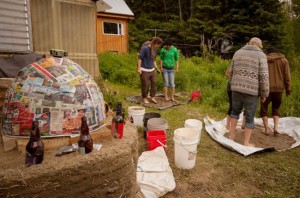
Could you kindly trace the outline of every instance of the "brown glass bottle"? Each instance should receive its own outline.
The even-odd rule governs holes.
[[[78,142],[78,147],[79,153],[84,154],[86,154],[90,153],[93,149],[93,141],[91,136],[89,132],[89,127],[87,123],[87,119],[86,116],[83,116],[81,119],[82,123],[81,124],[80,130],[80,134]]]
[[[111,131],[114,138],[121,139],[123,137],[124,123],[124,116],[123,118],[124,112],[123,113],[122,103],[120,102],[118,102],[117,105],[116,115],[114,116],[112,120]]]
[[[44,158],[44,145],[40,138],[40,133],[38,121],[33,121],[32,124],[32,128],[29,141],[28,142],[26,146],[26,155],[25,164],[26,166],[30,166],[36,164],[41,164]]]

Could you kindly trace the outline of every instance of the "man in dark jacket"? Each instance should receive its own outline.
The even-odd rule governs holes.
[[[288,97],[291,93],[291,81],[290,70],[288,61],[282,53],[276,52],[276,48],[268,48],[267,51],[267,55],[269,74],[269,78],[270,92],[268,97],[267,97],[265,102],[261,103],[260,115],[263,121],[265,131],[264,132],[265,136],[270,134],[268,128],[269,128],[268,123],[268,105],[272,102],[272,113],[274,124],[274,135],[278,135],[278,125],[280,113],[279,110],[282,100],[282,94],[285,89],[286,95]]]

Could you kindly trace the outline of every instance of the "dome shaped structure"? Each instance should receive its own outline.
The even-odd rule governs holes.
[[[29,136],[31,129],[33,119],[39,121],[39,125],[40,131],[43,136],[59,136],[64,135],[79,134],[79,130],[81,123],[81,118],[84,114],[87,117],[89,126],[92,129],[98,127],[105,118],[105,104],[103,96],[99,88],[91,75],[86,72],[81,66],[67,58],[49,57],[51,58],[44,58],[25,67],[19,72],[15,80],[6,92],[6,97],[4,101],[3,112],[4,117],[3,122],[3,128],[2,132],[7,135],[16,136]]]

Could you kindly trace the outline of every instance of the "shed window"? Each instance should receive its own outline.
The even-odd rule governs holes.
[[[123,25],[124,24],[120,23],[105,22],[103,23],[104,29],[104,34],[108,34],[123,35]]]

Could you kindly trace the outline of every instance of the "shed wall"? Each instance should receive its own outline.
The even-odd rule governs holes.
[[[109,17],[98,16],[97,19],[97,50],[98,54],[107,51],[112,51],[120,53],[127,53],[129,49],[128,48],[128,19],[123,19],[117,18],[113,16],[111,18]],[[123,23],[123,29],[124,35],[114,35],[104,34],[103,31],[103,22]]]
[[[30,13],[29,4],[29,0],[1,0],[0,3],[0,52],[14,52],[27,53],[32,52],[31,27]]]
[[[96,49],[96,5],[94,1],[88,0],[31,0],[31,12],[34,52],[36,53],[49,55],[49,49],[62,49],[68,51],[68,57],[80,65],[89,73],[96,78],[100,75],[99,71],[98,60]]]

